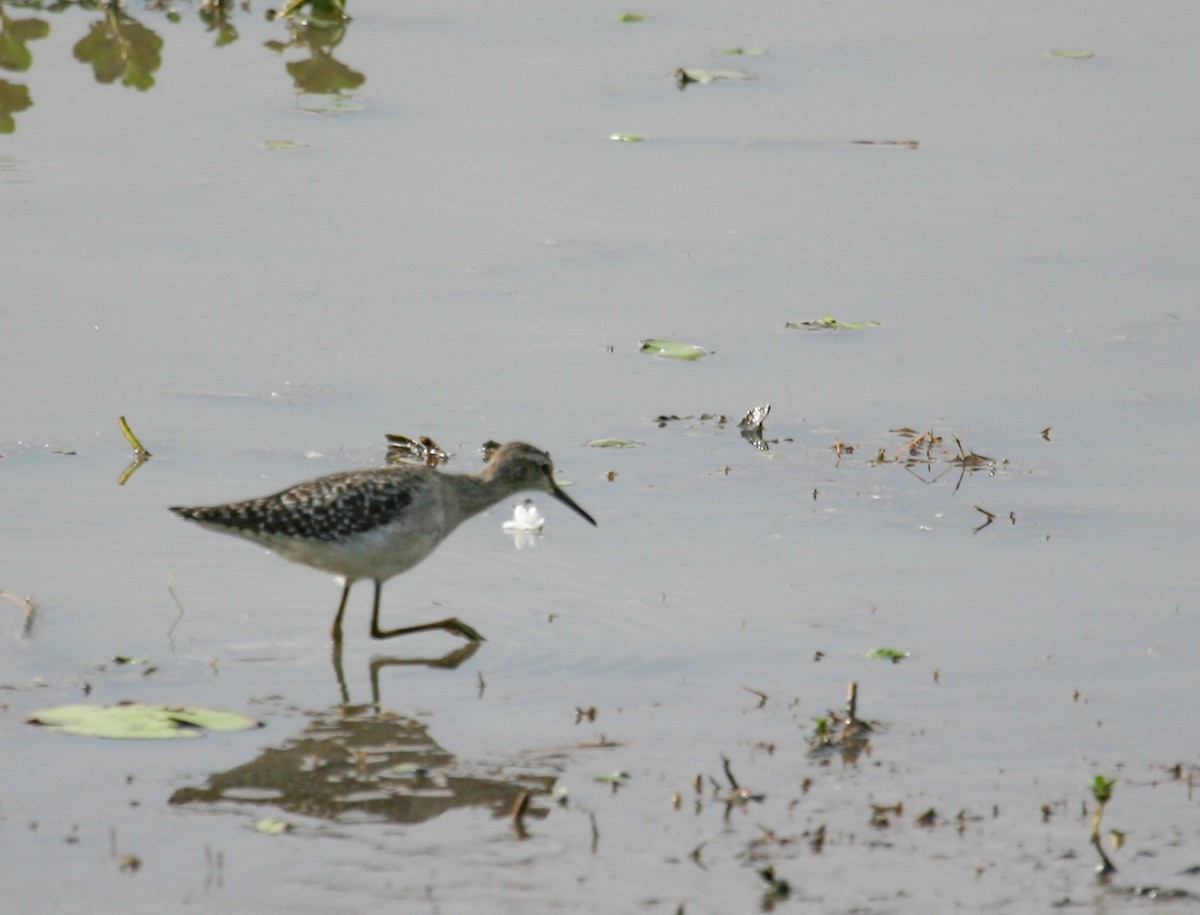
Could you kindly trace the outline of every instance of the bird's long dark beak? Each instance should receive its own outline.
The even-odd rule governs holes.
[[[583,518],[594,526],[597,526],[597,522],[581,507],[573,500],[553,481],[551,481],[551,495],[558,500],[569,507]]]

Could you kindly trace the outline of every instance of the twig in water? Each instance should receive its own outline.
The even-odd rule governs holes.
[[[732,789],[736,791],[740,787],[731,770],[731,762],[729,758],[723,754],[721,755],[724,771]]]
[[[769,697],[766,693],[756,689],[746,686],[741,687],[746,691],[757,697],[759,701],[755,709],[760,709],[764,707]]]
[[[124,416],[120,416],[118,420],[123,434],[134,450],[133,460],[122,472],[118,479],[118,485],[123,486],[137,469],[148,459],[152,456],[132,431]]]
[[[167,585],[167,589],[178,607],[179,612],[175,620],[168,630],[167,634],[168,640],[172,640],[175,629],[182,620],[185,612],[185,608],[173,587],[176,573],[173,571],[170,576]]]
[[[511,809],[511,816],[517,836],[523,839],[528,837],[528,833],[525,827],[524,820],[525,815],[529,807],[531,795],[529,791],[525,790],[518,794]]]
[[[973,533],[977,533],[993,523],[996,519],[996,515],[988,510],[979,505],[973,506],[975,510],[982,513],[986,517],[986,521],[981,525],[973,530]]]
[[[139,457],[143,460],[153,455],[144,447],[127,422],[125,416],[120,416],[118,420],[122,432],[134,450],[135,457]]]
[[[31,595],[24,597],[0,589],[0,597],[6,599],[20,607],[22,611],[20,630],[21,636],[26,637],[30,634],[35,614],[38,608]]]

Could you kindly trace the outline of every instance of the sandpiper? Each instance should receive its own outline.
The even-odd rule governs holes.
[[[478,474],[445,474],[425,465],[404,464],[325,475],[262,498],[206,507],[171,507],[172,512],[207,528],[253,541],[292,561],[303,563],[339,577],[345,584],[332,628],[332,639],[341,642],[343,617],[352,584],[368,578],[375,583],[371,636],[380,639],[439,628],[476,642],[484,638],[473,628],[454,618],[389,630],[379,628],[380,600],[383,582],[423,561],[460,523],[515,493],[534,489],[550,494],[595,526],[596,521],[557,486],[550,455],[528,444],[513,441],[496,449]]]

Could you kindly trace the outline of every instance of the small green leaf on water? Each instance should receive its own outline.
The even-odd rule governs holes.
[[[908,652],[899,649],[888,647],[879,647],[871,650],[867,652],[866,657],[871,660],[889,660],[896,664],[901,660],[910,656]]]
[[[602,448],[629,448],[642,446],[644,443],[638,441],[616,438],[599,438],[586,441],[584,444],[589,447]]]
[[[603,783],[614,784],[620,784],[626,781],[630,778],[629,774],[623,771],[618,770],[611,773],[599,775],[594,777],[594,781]]]
[[[1061,48],[1049,50],[1051,56],[1070,59],[1088,59],[1094,57],[1094,52],[1089,50],[1082,49]]]
[[[1090,787],[1094,797],[1098,803],[1103,804],[1108,802],[1111,798],[1116,783],[1116,779],[1108,778],[1102,775],[1096,775]]]
[[[212,709],[149,703],[128,702],[109,706],[82,704],[61,706],[37,711],[28,719],[28,723],[51,727],[66,733],[115,739],[184,739],[203,736],[204,730],[225,731],[243,730],[259,726],[260,722],[243,714]]]
[[[264,141],[265,148],[272,150],[293,150],[306,148],[307,144],[302,143],[288,139],[269,139]]]
[[[702,347],[692,344],[669,340],[649,338],[640,342],[640,351],[670,358],[689,360],[695,360],[707,354]]]
[[[677,84],[681,89],[691,82],[705,84],[720,80],[752,80],[757,79],[754,75],[744,71],[725,69],[678,68],[673,75]]]
[[[624,133],[614,133],[610,135],[610,140],[629,143],[635,143],[640,142],[644,139],[641,136]]]
[[[633,12],[625,12],[616,16],[615,19],[617,22],[628,23],[635,23],[644,21],[647,18],[645,14]]]
[[[819,319],[814,321],[786,322],[785,327],[792,329],[819,330],[832,329],[838,330],[851,329],[860,329],[873,326],[880,326],[880,322],[874,321],[843,322],[836,319],[831,313],[827,313]]]
[[[731,56],[766,56],[767,52],[764,48],[742,47],[729,47],[721,50],[720,54]]]
[[[264,817],[257,820],[253,823],[253,827],[256,832],[268,835],[279,835],[287,832],[291,830],[291,824],[284,820],[273,818]]]

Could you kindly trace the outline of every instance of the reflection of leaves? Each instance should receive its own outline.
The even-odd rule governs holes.
[[[124,84],[145,92],[154,85],[153,75],[161,65],[161,50],[163,42],[159,35],[128,16],[109,10],[103,19],[93,24],[90,32],[74,46],[74,56],[81,62],[91,64],[97,81],[103,84],[110,84],[120,78]]]
[[[0,10],[0,68],[16,72],[22,72],[28,69],[32,62],[32,54],[26,46],[27,42],[46,37],[50,32],[49,22],[34,18],[13,21]]]
[[[286,69],[293,79],[297,88],[306,92],[318,94],[335,94],[342,91],[356,89],[366,80],[364,75],[337,60],[329,53],[316,49],[311,59],[286,63]]]
[[[339,27],[351,19],[345,11],[345,0],[288,0],[277,10],[268,12],[268,19],[283,18],[290,18],[308,25],[324,28],[334,28]]]
[[[15,129],[15,121],[12,115],[27,109],[32,105],[28,87],[22,84],[16,84],[0,79],[0,133],[13,133]]]
[[[331,52],[343,41],[346,31],[344,22],[335,27],[316,25],[289,19],[288,24],[290,34],[288,43],[275,40],[265,42],[265,47],[279,54],[291,48],[305,48],[311,53],[310,59],[287,63],[286,67],[298,90],[313,94],[337,94],[344,91],[356,89],[365,82],[365,75],[335,59]]]
[[[218,2],[212,2],[200,5],[199,16],[210,32],[216,31],[215,47],[222,47],[232,43],[238,39],[239,35],[237,29],[229,20],[229,5],[228,0],[218,0]]]

